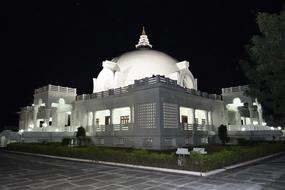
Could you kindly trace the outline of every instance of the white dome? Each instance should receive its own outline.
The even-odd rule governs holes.
[[[170,56],[164,53],[157,51],[149,49],[142,49],[138,50],[125,53],[120,56],[115,58],[111,61],[103,61],[103,69],[98,75],[97,79],[94,79],[94,86],[93,93],[103,91],[110,89],[122,87],[133,84],[135,80],[141,79],[146,77],[150,77],[154,75],[163,75],[167,77],[177,81],[180,86],[184,87],[197,89],[196,83],[194,78],[192,74],[188,69],[189,63],[186,61],[179,62]]]
[[[152,46],[150,44],[143,28],[142,34],[136,47],[138,50],[125,53],[120,56],[115,58],[111,61],[103,61],[103,70],[99,73],[98,77],[93,79],[94,86],[93,93],[126,86],[134,83],[134,81],[140,79],[148,77],[152,77],[154,75],[163,75],[166,77],[176,80],[179,85],[183,87],[197,89],[197,83],[188,68],[190,63],[186,61],[179,62],[175,59],[168,55],[164,53],[150,49]]]
[[[120,69],[119,71],[124,74],[118,78],[124,81],[124,86],[134,83],[134,80],[141,79],[146,77],[150,77],[153,75],[168,75],[177,71],[178,71],[176,64],[178,61],[164,53],[158,51],[152,50],[138,50],[136,51],[128,52],[119,57],[114,59],[114,60],[118,65]]]

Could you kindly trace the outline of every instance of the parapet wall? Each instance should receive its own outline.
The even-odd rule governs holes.
[[[93,99],[102,98],[115,95],[119,95],[131,92],[131,91],[136,89],[140,87],[151,87],[158,84],[162,84],[165,85],[170,88],[182,90],[186,93],[211,99],[216,100],[222,100],[222,96],[215,94],[209,94],[205,92],[198,91],[194,89],[192,89],[184,88],[178,85],[176,80],[173,80],[164,76],[156,75],[156,76],[144,78],[139,80],[135,80],[133,85],[129,85],[127,86],[114,89],[109,89],[109,90],[91,94],[85,94],[79,95],[76,97],[76,101],[88,100]]]

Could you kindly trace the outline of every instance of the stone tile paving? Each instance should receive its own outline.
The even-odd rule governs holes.
[[[187,190],[205,190],[209,189],[218,190],[277,190],[275,189],[285,190],[285,155],[274,158],[247,166],[242,167],[230,170],[207,177],[201,177],[149,171],[118,167],[78,162],[67,161],[7,153],[0,151],[0,190],[23,190],[27,189],[32,190],[90,190],[96,189],[109,190],[139,190],[143,189],[148,190],[168,190],[172,189]]]

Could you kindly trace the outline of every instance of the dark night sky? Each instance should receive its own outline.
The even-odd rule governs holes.
[[[92,78],[97,76],[101,69],[102,61],[111,59],[127,51],[134,50],[134,46],[138,40],[142,24],[145,28],[154,49],[167,53],[180,61],[186,60],[190,61],[190,69],[196,79],[198,77],[198,88],[209,93],[219,93],[222,87],[247,84],[247,82],[237,61],[246,58],[245,47],[253,34],[257,34],[258,30],[255,21],[257,12],[280,12],[284,1],[278,0],[224,1],[220,0],[204,1],[185,1],[179,0],[165,1],[144,0],[138,1],[117,0],[91,1],[73,1],[37,1],[33,2],[23,1],[19,3],[13,2],[8,5],[1,3],[1,43],[2,47],[1,66],[1,100],[2,104],[1,111],[0,127],[6,125],[17,124],[18,118],[16,113],[22,106],[31,105],[33,98],[33,89],[48,84],[76,87],[79,94],[92,92]]]

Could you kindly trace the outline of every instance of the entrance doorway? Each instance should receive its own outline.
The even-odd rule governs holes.
[[[186,123],[187,125],[188,123],[188,116],[183,115],[181,116],[182,124]]]
[[[185,128],[187,128],[188,122],[188,116],[183,115],[181,116],[182,126]]]
[[[110,118],[111,120],[110,116],[105,116],[105,125],[110,125]]]

